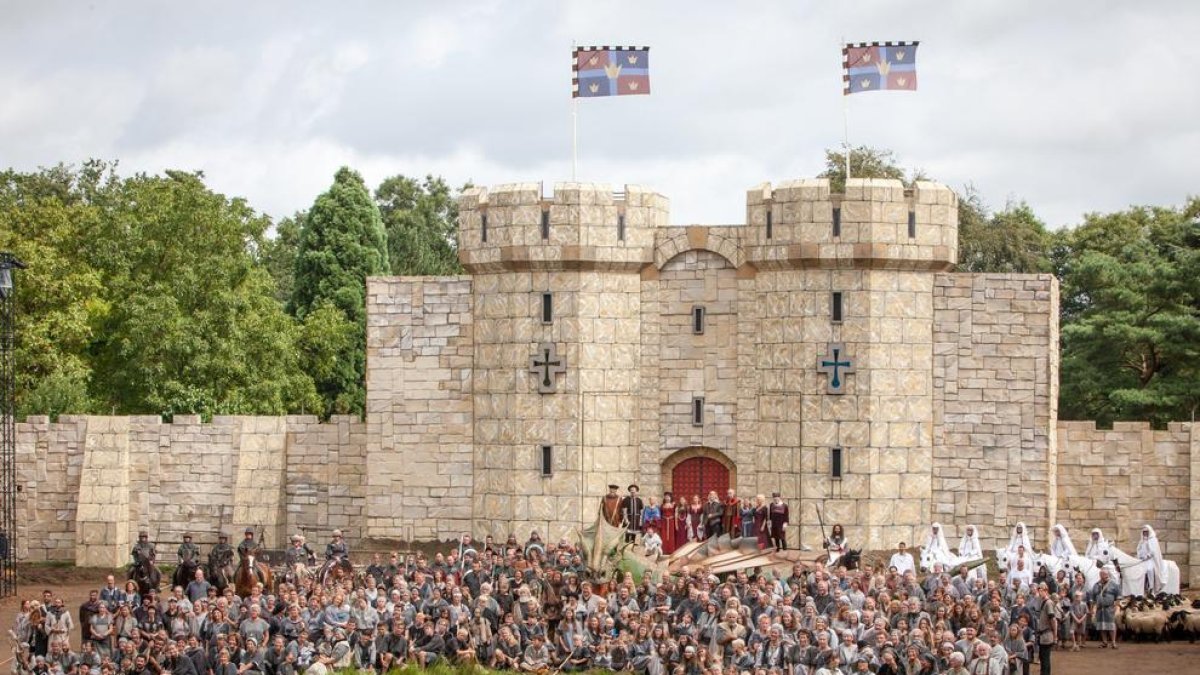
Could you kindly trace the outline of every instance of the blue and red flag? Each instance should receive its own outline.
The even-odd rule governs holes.
[[[843,49],[844,83],[844,95],[877,90],[917,90],[917,77],[915,61],[919,42],[881,42],[846,44]]]
[[[573,50],[573,66],[572,97],[595,97],[629,95],[645,95],[650,93],[648,47],[578,47]]]

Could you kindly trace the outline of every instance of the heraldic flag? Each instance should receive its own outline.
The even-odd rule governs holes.
[[[650,94],[648,47],[605,47],[577,47],[573,53],[573,66],[572,97],[595,97]]]
[[[918,42],[895,42],[846,44],[843,49],[844,95],[877,90],[917,90],[917,76],[915,62]]]

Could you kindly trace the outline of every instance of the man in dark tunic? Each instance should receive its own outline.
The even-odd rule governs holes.
[[[724,506],[715,491],[710,491],[707,502],[704,504],[703,511],[705,522],[705,533],[706,537],[716,537],[721,535],[725,531],[722,529],[724,510]]]
[[[622,499],[617,493],[619,486],[611,483],[608,487],[608,493],[602,498],[601,509],[601,514],[604,520],[610,525],[618,528],[621,524],[621,505]]]
[[[789,511],[788,506],[783,500],[779,491],[772,494],[773,500],[768,509],[769,513],[771,544],[778,550],[786,550],[787,546],[785,529],[789,522]]]
[[[639,488],[635,483],[628,486],[628,495],[620,500],[620,506],[621,521],[625,526],[626,530],[625,541],[630,542],[635,541],[637,535],[642,529],[642,515],[644,508],[644,503],[639,494]]]

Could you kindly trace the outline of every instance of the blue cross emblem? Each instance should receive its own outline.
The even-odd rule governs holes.
[[[830,394],[839,395],[845,393],[845,380],[844,375],[855,371],[852,360],[844,354],[847,352],[843,343],[830,343],[827,347],[825,356],[818,356],[818,371],[829,375],[826,392]]]

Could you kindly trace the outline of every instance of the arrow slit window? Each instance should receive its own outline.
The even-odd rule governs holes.
[[[543,324],[549,324],[553,323],[553,294],[549,292],[544,292],[541,297],[541,319]]]
[[[704,397],[694,397],[692,401],[692,426],[703,426],[704,422]]]
[[[544,209],[541,213],[541,240],[549,240],[550,236],[550,213],[548,209]]]
[[[832,209],[832,237],[841,237],[841,210],[839,206]]]
[[[831,321],[834,323],[841,323],[843,319],[843,296],[842,292],[833,292],[831,300]]]

